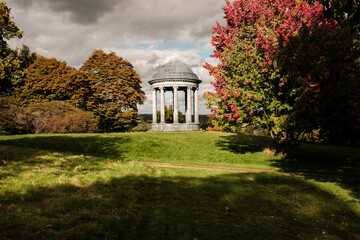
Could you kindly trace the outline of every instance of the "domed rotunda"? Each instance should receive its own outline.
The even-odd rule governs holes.
[[[160,66],[158,71],[149,82],[152,87],[153,116],[152,127],[152,131],[163,131],[167,132],[182,131],[195,131],[200,130],[199,117],[199,102],[198,93],[199,85],[202,81],[193,72],[189,66],[179,61],[172,61]],[[173,98],[172,97],[173,104],[173,123],[165,123],[165,92],[171,91]],[[183,91],[185,95],[185,123],[180,123],[178,117],[179,105],[179,92]],[[160,122],[157,118],[157,99],[158,91],[160,94]]]

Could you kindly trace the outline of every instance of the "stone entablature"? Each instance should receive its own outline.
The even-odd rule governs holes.
[[[156,83],[166,83],[166,85],[173,84],[177,84],[181,85],[183,83],[192,83],[197,85],[201,83],[203,81],[199,80],[185,79],[154,79],[156,80],[151,80],[150,79],[149,84],[152,85]]]

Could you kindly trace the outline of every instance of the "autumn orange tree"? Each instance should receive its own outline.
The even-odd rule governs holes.
[[[86,75],[78,70],[67,65],[65,61],[60,61],[54,58],[38,57],[35,62],[28,67],[26,76],[19,83],[18,88],[14,91],[14,96],[24,107],[32,103],[55,101],[66,101],[79,108],[85,110],[91,109],[93,101],[92,93],[92,89]]]
[[[93,88],[94,105],[92,109],[93,112],[100,117],[100,130],[108,132],[119,131],[123,131],[128,129],[136,124],[137,110],[137,104],[142,104],[145,99],[145,95],[140,86],[142,81],[134,69],[131,63],[118,56],[114,53],[106,53],[101,50],[95,50],[93,53],[80,69],[88,78]]]

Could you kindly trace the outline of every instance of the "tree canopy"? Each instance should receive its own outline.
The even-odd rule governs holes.
[[[16,37],[21,38],[23,33],[16,25],[14,21],[11,20],[14,18],[10,16],[10,11],[11,9],[7,7],[6,2],[1,1],[3,2],[0,2],[0,24],[1,28],[0,35],[0,39],[1,45],[5,40],[9,40]]]
[[[15,92],[14,96],[22,105],[26,106],[32,103],[45,102],[57,100],[58,101],[67,101],[75,106],[85,110],[92,108],[93,101],[92,88],[86,75],[73,67],[68,66],[66,62],[51,58],[39,57],[28,67],[26,76],[23,78]]]
[[[140,85],[141,81],[139,76],[128,61],[124,60],[113,53],[107,54],[100,50],[96,50],[84,64],[80,70],[68,66],[66,62],[52,58],[38,57],[27,69],[27,73],[18,84],[13,96],[24,106],[34,103],[54,101],[66,101],[79,108],[85,110],[90,111],[100,118],[99,127],[99,131],[124,131],[136,124],[137,110],[137,104],[142,104],[145,97]]]
[[[11,49],[8,45],[7,40],[14,38],[22,38],[22,31],[18,28],[10,15],[10,8],[8,8],[5,2],[0,2],[0,95],[9,95],[13,89],[13,84],[20,78],[24,75],[24,71],[21,67],[21,62],[17,56],[17,52]]]
[[[333,18],[339,22],[341,26],[344,26],[349,25],[354,32],[357,32],[357,36],[359,39],[360,27],[360,1],[358,0],[321,0],[319,1],[324,7],[324,12],[326,17],[329,18]],[[307,1],[311,3],[314,1],[312,0]]]
[[[174,115],[174,110],[172,105],[167,106],[166,104],[165,107],[165,122],[168,123],[173,123],[174,121],[173,117]],[[178,111],[178,120],[180,123],[185,122],[185,119],[182,113],[183,112]],[[157,118],[158,122],[160,122],[161,116],[161,111],[157,111]]]
[[[92,110],[100,117],[100,125],[103,131],[122,131],[136,124],[137,108],[137,104],[142,104],[145,99],[145,95],[140,86],[142,81],[134,69],[131,63],[118,56],[114,53],[106,53],[101,50],[95,50],[88,60],[83,65],[80,70],[84,72],[88,78],[94,90],[93,96],[95,100]]]
[[[342,28],[333,18],[327,19],[324,15],[323,7],[318,1],[311,4],[304,1],[290,0],[236,0],[232,2],[227,1],[223,9],[227,23],[224,27],[219,24],[214,28],[212,42],[215,49],[212,57],[217,58],[221,61],[217,66],[205,65],[214,79],[215,92],[209,92],[204,95],[208,100],[208,106],[212,112],[213,123],[225,129],[233,130],[242,123],[248,123],[266,129],[270,135],[281,142],[288,143],[301,139],[304,133],[309,133],[316,129],[322,129],[323,135],[349,140],[355,135],[350,132],[358,131],[359,121],[359,67],[356,61],[359,54],[353,40],[357,37],[346,27]]]

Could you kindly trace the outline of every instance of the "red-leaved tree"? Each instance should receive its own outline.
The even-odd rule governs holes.
[[[321,129],[323,134],[329,139],[353,140],[351,132],[358,131],[359,117],[359,100],[357,95],[359,80],[359,68],[356,60],[358,56],[353,40],[355,36],[350,33],[349,29],[341,29],[335,20],[327,19],[323,16],[323,6],[317,2],[310,4],[304,1],[290,0],[236,0],[232,2],[226,0],[226,4],[223,8],[227,24],[223,26],[219,24],[214,28],[212,42],[215,49],[212,57],[220,59],[220,63],[216,66],[204,64],[214,78],[215,92],[209,92],[205,94],[214,124],[226,130],[233,130],[241,124],[246,123],[266,129],[269,134],[281,143],[287,143],[296,142],[302,138],[305,133],[309,133],[316,129]]]

